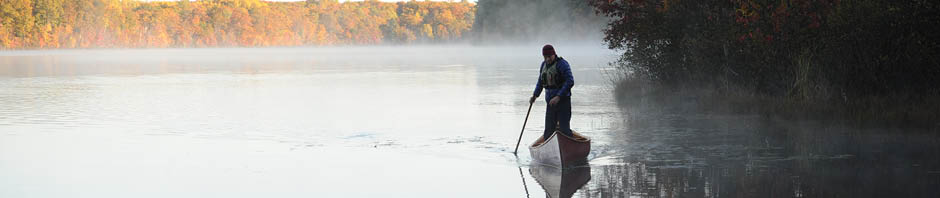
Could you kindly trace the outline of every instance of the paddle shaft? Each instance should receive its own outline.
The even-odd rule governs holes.
[[[532,103],[530,103],[530,105],[528,108],[527,112],[522,129],[520,133],[520,135],[517,141],[517,144],[513,153],[515,154],[513,155],[517,155],[518,148],[522,138],[524,131],[526,123],[527,125],[527,120],[531,111],[532,105],[533,107],[534,102]]]

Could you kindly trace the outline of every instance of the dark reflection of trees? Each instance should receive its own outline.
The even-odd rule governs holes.
[[[613,143],[596,147],[599,151],[613,154],[600,154],[605,160],[604,164],[595,165],[592,170],[592,179],[577,195],[581,197],[940,197],[940,156],[940,139],[933,135],[908,131],[873,129],[858,130],[847,127],[835,127],[829,124],[782,123],[756,118],[707,116],[702,118],[677,117],[654,120],[635,125],[624,133],[609,135]]]
[[[798,161],[785,162],[756,168],[745,165],[733,165],[729,167],[685,168],[662,168],[652,167],[642,163],[632,163],[621,165],[596,167],[593,173],[593,180],[578,194],[584,197],[629,197],[633,196],[646,197],[937,197],[940,184],[940,176],[923,169],[898,167],[878,167],[878,165],[861,165],[857,162],[831,162],[837,160],[828,160],[821,162],[815,162],[804,165]]]

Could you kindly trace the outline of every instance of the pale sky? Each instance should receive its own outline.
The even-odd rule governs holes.
[[[378,1],[387,2],[394,2],[407,1],[411,1],[409,0],[380,0]],[[462,0],[415,0],[418,1],[452,1],[459,2]],[[303,0],[265,0],[268,1],[305,1]],[[365,1],[363,0],[337,0],[341,2],[348,1]],[[473,2],[477,2],[477,0],[469,0],[467,1]]]
[[[459,2],[462,0],[415,0],[418,1],[450,1]],[[394,2],[407,1],[411,1],[409,0],[380,0],[378,1],[387,2]],[[262,0],[265,1],[306,1],[304,0]],[[179,1],[177,0],[140,0],[143,1]],[[339,2],[352,1],[366,1],[364,0],[338,0]],[[478,1],[476,0],[468,0],[469,2],[473,2],[474,3]]]
[[[409,0],[380,0],[378,1],[388,2],[392,2],[407,1],[411,1]],[[460,2],[460,0],[416,0],[419,1],[451,1]],[[363,0],[338,0],[341,1],[365,1]],[[478,0],[468,0],[471,2],[475,2]]]

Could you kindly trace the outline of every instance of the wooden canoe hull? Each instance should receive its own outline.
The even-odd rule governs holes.
[[[572,130],[573,137],[567,136],[556,131],[548,140],[544,141],[540,138],[533,143],[529,149],[534,162],[545,165],[564,168],[569,166],[582,164],[586,162],[586,158],[590,151],[590,139]]]

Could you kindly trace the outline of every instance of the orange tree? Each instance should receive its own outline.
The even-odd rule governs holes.
[[[468,2],[411,2],[388,3],[374,0],[341,3],[335,0],[311,0],[304,2],[272,2],[257,0],[216,0],[161,2],[122,1],[116,0],[0,0],[0,49],[37,48],[145,47],[182,47],[279,46],[368,44],[428,42],[451,42],[461,40],[471,28],[476,5]]]

